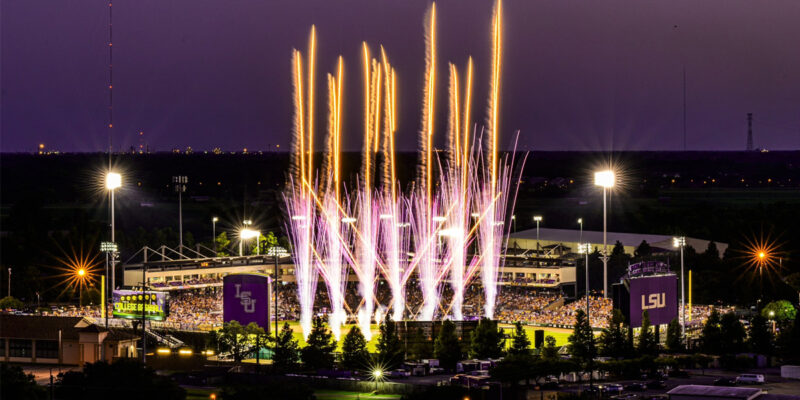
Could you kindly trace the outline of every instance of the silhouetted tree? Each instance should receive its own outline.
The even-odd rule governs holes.
[[[316,370],[326,368],[332,368],[334,363],[334,352],[336,348],[336,342],[332,335],[320,316],[313,319],[312,328],[306,340],[307,345],[300,350],[300,357],[304,365],[311,370]]]
[[[367,342],[359,327],[355,324],[344,337],[342,345],[342,367],[352,370],[363,369],[366,367],[369,360],[369,353],[367,349]]]
[[[613,309],[612,314],[609,318],[609,322],[608,327],[604,329],[599,338],[600,346],[600,354],[611,357],[620,358],[625,356],[627,351],[626,346],[626,341],[623,323],[624,323],[624,317],[619,309]]]
[[[512,337],[512,342],[511,346],[508,350],[509,355],[526,355],[530,354],[530,347],[531,343],[522,325],[519,321],[515,323],[515,329],[514,333]]]
[[[497,327],[497,322],[486,318],[482,318],[471,335],[470,355],[475,358],[481,359],[490,358],[498,358],[502,356],[503,352],[504,337],[502,331]]]
[[[454,370],[457,362],[461,360],[462,354],[461,345],[455,330],[455,324],[449,320],[443,321],[434,346],[434,354],[437,359],[439,359],[441,366],[449,370]]]
[[[398,336],[396,324],[388,312],[383,322],[380,326],[380,332],[376,346],[377,354],[378,358],[385,368],[393,368],[403,361],[404,355],[404,351],[403,346]]]
[[[299,362],[299,345],[296,339],[294,338],[293,333],[288,323],[285,323],[282,328],[276,339],[275,346],[273,350],[273,365],[280,369],[291,369]]]
[[[768,355],[772,353],[772,334],[766,318],[759,314],[756,314],[751,318],[747,343],[751,351],[761,354]]]
[[[637,350],[642,355],[655,355],[658,350],[658,344],[656,340],[650,320],[648,311],[644,311],[642,314],[642,323],[638,339],[638,345]]]
[[[667,328],[666,346],[669,351],[674,352],[678,352],[683,350],[682,336],[681,331],[681,327],[679,322],[677,318],[673,318],[670,322]]]

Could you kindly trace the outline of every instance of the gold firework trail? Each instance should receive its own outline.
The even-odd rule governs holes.
[[[471,122],[470,121],[471,92],[472,88],[472,81],[473,65],[472,58],[471,55],[468,59],[466,80],[465,87],[464,115],[462,123],[463,130],[462,151],[462,190],[466,198],[467,190],[467,180],[469,167],[470,137]]]
[[[328,94],[328,129],[326,139],[326,151],[322,166],[322,177],[329,177],[326,181],[326,191],[329,191],[335,187],[333,180],[334,155],[334,151],[336,132],[336,79],[330,72],[326,76],[327,80]]]
[[[305,181],[306,177],[305,170],[305,149],[304,136],[305,138],[304,124],[302,72],[302,55],[296,48],[293,52],[293,80],[295,109],[293,146],[295,150],[293,154],[293,171],[296,175],[297,181]],[[303,186],[302,192],[304,193],[305,187]]]
[[[458,74],[454,64],[449,63],[450,76],[449,83],[449,97],[448,130],[448,140],[449,150],[448,155],[450,168],[457,168],[461,164],[460,127],[459,87],[458,78]]]
[[[341,148],[341,131],[342,99],[343,62],[343,57],[340,55],[338,59],[338,63],[336,83],[336,116],[335,120],[336,124],[335,133],[334,160],[334,182],[336,186],[335,192],[337,205],[340,198],[340,172],[341,166],[340,162]]]
[[[372,100],[373,106],[372,108],[373,116],[373,153],[377,153],[380,141],[380,121],[381,99],[381,88],[383,83],[381,79],[382,71],[375,59],[372,60],[373,68]]]
[[[381,62],[383,69],[385,91],[384,114],[383,167],[383,189],[390,194],[393,201],[396,200],[394,157],[395,114],[395,106],[396,98],[394,82],[394,71],[389,62],[383,47],[381,45]]]
[[[501,36],[502,30],[502,0],[496,0],[494,12],[493,25],[493,42],[490,102],[488,130],[490,135],[489,143],[491,180],[491,193],[495,193],[497,185],[497,178],[498,162],[497,155],[498,151],[497,147],[499,130],[498,125],[499,99],[502,46]]]
[[[429,202],[432,200],[432,158],[434,114],[435,90],[436,48],[436,31],[435,27],[436,17],[436,3],[434,2],[428,12],[427,19],[429,20],[426,26],[426,69],[422,116],[422,128],[420,132],[421,161],[420,176],[420,185],[424,184],[423,193],[425,193]]]
[[[307,147],[308,155],[308,182],[313,182],[313,176],[314,126],[314,104],[315,64],[316,42],[316,33],[315,26],[312,24],[309,41],[309,54],[308,77],[308,124],[307,128],[308,134],[308,143]]]
[[[329,184],[328,190],[333,189],[335,193],[335,197],[337,204],[339,201],[340,181],[341,131],[341,120],[342,90],[341,86],[343,70],[343,57],[339,56],[338,61],[337,72],[335,76],[329,73],[327,76],[328,84],[328,107],[329,111],[328,122],[329,126],[328,130],[326,163],[323,169],[323,177],[327,177]]]
[[[363,169],[362,174],[364,181],[364,187],[368,194],[370,187],[370,171],[371,167],[370,163],[371,153],[370,137],[372,133],[371,126],[371,81],[370,60],[369,51],[366,42],[362,42],[364,77],[364,140]]]

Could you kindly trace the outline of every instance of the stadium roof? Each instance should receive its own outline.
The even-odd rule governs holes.
[[[650,246],[666,249],[672,249],[672,235],[662,235],[633,233],[607,232],[607,242],[611,247],[618,241],[624,246],[637,247],[644,239]],[[579,230],[563,229],[539,228],[539,237],[541,241],[550,242],[577,243],[582,234]],[[603,244],[603,231],[592,231],[584,230],[582,236],[582,241],[586,243],[597,244]],[[536,240],[538,231],[534,228],[509,234],[511,239],[530,240]],[[687,246],[692,246],[696,251],[701,252],[705,251],[710,241],[708,240],[686,237],[686,242]],[[727,243],[716,243],[721,256],[727,247]]]

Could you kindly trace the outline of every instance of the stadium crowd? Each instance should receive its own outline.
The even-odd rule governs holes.
[[[586,307],[585,297],[566,303],[562,293],[523,286],[504,285],[500,287],[497,295],[495,317],[504,322],[521,322],[539,325],[568,327],[575,324],[575,311]],[[188,330],[208,330],[222,325],[222,287],[206,287],[170,291],[170,313],[163,325],[170,328]],[[285,283],[278,286],[278,311],[280,320],[299,320],[300,308],[294,283]],[[475,319],[481,317],[483,312],[484,293],[480,284],[473,284],[465,288],[462,310],[464,319]],[[593,294],[590,299],[590,324],[596,328],[606,328],[612,309],[612,301]],[[422,304],[422,294],[417,281],[412,277],[405,288],[406,302],[405,318],[413,319]],[[72,307],[44,311],[44,315],[101,317],[100,309],[96,306]],[[688,325],[701,325],[715,308],[724,313],[731,307],[700,305],[691,305],[691,318],[687,312]],[[346,291],[346,309],[349,315],[360,306],[362,300],[357,282],[349,282]],[[323,282],[317,286],[314,312],[319,315],[328,313],[330,309],[329,295]],[[446,283],[440,290],[440,305],[434,317],[438,319],[449,313],[454,292]],[[389,312],[386,308],[391,302],[391,289],[385,282],[377,282],[375,296],[383,313]]]

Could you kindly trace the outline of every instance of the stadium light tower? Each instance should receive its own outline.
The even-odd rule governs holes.
[[[183,242],[182,227],[182,193],[186,191],[188,180],[187,176],[173,176],[172,179],[174,186],[175,190],[178,194],[179,200],[179,254],[182,255],[182,251],[184,246]]]
[[[217,254],[217,246],[215,230],[215,226],[216,224],[219,220],[220,219],[216,216],[212,218],[212,239],[214,255],[216,258]]]
[[[681,267],[681,276],[680,280],[681,284],[681,299],[680,314],[681,332],[682,340],[685,333],[685,315],[684,290],[685,285],[684,282],[684,248],[686,244],[685,237],[681,236],[682,237],[673,237],[673,246],[680,249]]]
[[[604,298],[608,298],[607,281],[607,269],[609,257],[608,258],[607,243],[607,190],[615,186],[615,173],[611,170],[607,170],[603,171],[595,172],[595,185],[603,187],[603,254],[601,258],[603,262],[603,294]]]
[[[115,243],[115,190],[122,186],[122,179],[121,174],[111,171],[106,174],[105,181],[105,186],[110,195],[110,206],[111,232],[110,230],[111,243]],[[115,270],[116,250],[111,253],[111,261],[110,265],[111,275],[110,280],[107,272],[106,274],[106,281],[111,283],[110,284],[111,291],[115,286]]]
[[[542,216],[540,215],[536,215],[532,218],[536,223],[536,228],[537,248],[537,256],[540,246],[540,242],[539,244],[540,238],[539,231],[540,223],[542,220]]]
[[[579,238],[579,244],[582,243],[582,238],[583,224],[583,220],[582,218],[578,218],[577,222],[579,226],[580,231]]]

